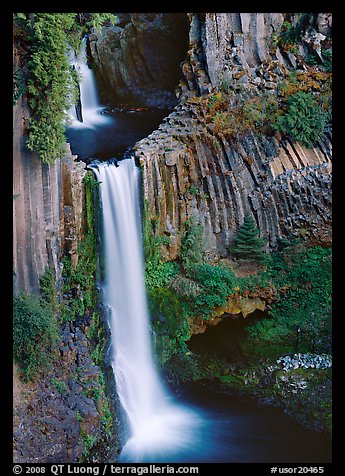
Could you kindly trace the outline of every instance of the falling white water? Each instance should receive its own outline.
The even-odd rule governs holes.
[[[71,62],[74,66],[79,76],[80,98],[82,106],[82,114],[83,122],[79,121],[77,116],[75,106],[73,106],[69,112],[71,120],[71,127],[86,128],[92,128],[96,125],[102,125],[108,123],[110,119],[101,112],[105,109],[100,106],[94,73],[92,69],[88,67],[86,52],[86,38],[84,38],[81,50],[78,56],[71,59]]]
[[[113,367],[118,394],[128,422],[129,437],[122,450],[122,459],[126,461],[139,462],[164,460],[169,454],[188,451],[189,447],[195,443],[196,438],[194,432],[200,422],[194,411],[173,402],[169,394],[162,384],[155,368],[151,346],[151,339],[144,279],[144,262],[142,249],[139,190],[140,190],[139,171],[132,158],[120,161],[118,167],[111,163],[102,163],[92,166],[100,184],[100,190],[103,213],[103,243],[105,263],[104,303],[111,309],[111,327]]]

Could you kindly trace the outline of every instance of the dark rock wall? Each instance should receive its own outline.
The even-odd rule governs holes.
[[[130,13],[129,18],[118,15],[124,20],[116,26],[104,28],[102,34],[92,34],[89,39],[89,48],[93,65],[103,93],[103,98],[112,104],[127,103],[138,106],[168,107],[176,104],[175,88],[181,78],[179,65],[185,58],[188,42],[188,23],[186,14],[180,13]]]
[[[13,141],[13,228],[14,292],[21,290],[30,293],[37,293],[39,289],[39,277],[48,265],[54,268],[59,277],[59,260],[61,247],[60,228],[60,219],[61,161],[57,160],[54,165],[43,164],[40,159],[26,148],[25,143],[27,138],[25,124],[29,117],[28,106],[22,97],[14,108],[13,123],[14,136]]]

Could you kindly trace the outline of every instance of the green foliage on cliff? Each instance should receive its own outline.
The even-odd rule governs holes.
[[[155,288],[148,291],[149,305],[149,310],[156,338],[156,351],[161,367],[169,361],[171,357],[185,350],[185,341],[189,339],[190,335],[190,327],[183,311],[181,302],[178,296],[168,288]]]
[[[256,323],[248,328],[249,335],[248,346],[254,349],[256,353],[263,355],[268,352],[279,354],[283,348],[285,352],[330,352],[331,326],[332,277],[331,249],[324,249],[320,247],[305,247],[296,245],[273,255],[271,266],[267,271],[278,290],[280,289],[280,299],[272,305],[270,316]]]
[[[89,171],[84,177],[85,189],[86,217],[86,231],[84,236],[80,241],[78,245],[78,262],[73,266],[69,256],[62,257],[63,269],[63,284],[64,300],[59,308],[63,321],[74,321],[78,318],[86,314],[91,316],[96,306],[97,300],[96,277],[96,241],[94,217],[93,206],[93,192],[98,183],[94,178],[93,172]]]
[[[27,41],[30,47],[28,64],[29,76],[27,82],[27,89],[31,114],[28,130],[29,134],[27,145],[29,149],[38,153],[44,163],[54,163],[57,157],[64,155],[66,138],[64,133],[69,109],[75,102],[77,95],[76,78],[71,66],[68,61],[68,53],[71,45],[76,51],[80,45],[82,37],[91,27],[98,27],[106,21],[114,22],[116,18],[111,14],[89,14],[89,21],[85,21],[83,14],[71,13],[22,13],[14,15],[14,22],[21,26],[28,36]],[[17,79],[15,86],[14,97],[18,98],[23,92]]]
[[[288,98],[286,112],[276,118],[274,125],[275,128],[291,137],[292,139],[301,141],[306,147],[311,147],[312,143],[323,138],[325,127],[330,118],[330,112],[324,108],[323,101],[311,93],[299,91]]]
[[[59,306],[58,299],[58,293],[56,287],[56,280],[54,270],[48,267],[47,267],[45,271],[40,278],[40,289],[44,299],[51,307],[54,314],[57,315]]]
[[[244,90],[239,94],[230,89],[223,88],[219,92],[201,96],[196,103],[199,108],[200,115],[204,117],[204,123],[212,125],[212,130],[214,135],[223,134],[229,142],[237,140],[249,133],[271,135],[279,131],[293,140],[300,141],[307,147],[312,147],[313,142],[324,139],[326,128],[331,123],[332,80],[331,67],[332,61],[330,49],[322,53],[324,60],[324,64],[308,68],[304,71],[293,71],[286,73],[281,69],[281,76],[276,81],[276,89],[270,83],[270,89]]]
[[[199,248],[202,232],[195,232],[195,224],[187,228],[186,235],[192,230],[192,241],[185,240],[181,252],[182,266],[179,273],[162,286],[149,289],[149,303],[153,326],[157,338],[156,349],[161,365],[170,368],[170,363],[188,359],[192,361],[193,357],[186,346],[190,336],[190,327],[195,319],[208,319],[213,316],[216,307],[225,305],[228,297],[233,295],[241,296],[245,291],[260,295],[261,290],[274,298],[268,306],[267,316],[248,323],[245,339],[240,345],[248,359],[273,358],[283,354],[295,352],[329,352],[331,335],[331,249],[324,249],[318,246],[308,247],[297,239],[281,240],[279,252],[271,253],[265,261],[265,268],[258,266],[256,273],[241,277],[229,266],[207,263],[201,252],[197,260],[191,251]],[[262,253],[266,259],[267,254],[262,252],[263,240],[257,241],[258,231],[255,222],[248,219],[238,241],[240,252],[251,259],[259,257],[258,265],[262,264]],[[191,257],[191,266],[185,266],[187,256]],[[247,246],[253,238],[253,248]]]
[[[13,105],[15,105],[20,97],[25,93],[25,89],[26,85],[25,84],[25,80],[23,72],[20,68],[13,73]]]
[[[181,240],[181,259],[185,272],[187,276],[191,277],[196,267],[203,263],[205,250],[203,243],[202,237],[203,233],[203,227],[191,219],[185,223],[186,228]]]
[[[179,271],[179,267],[177,263],[170,261],[164,261],[163,256],[163,246],[167,244],[169,240],[168,236],[163,236],[157,233],[156,229],[158,225],[155,217],[148,217],[146,204],[144,204],[145,211],[144,216],[146,217],[144,221],[144,241],[145,263],[145,282],[147,289],[150,289],[164,287],[171,279],[177,275]]]
[[[41,371],[45,369],[51,360],[53,353],[55,349],[58,336],[58,328],[56,319],[50,306],[40,298],[32,295],[21,294],[13,299],[13,340],[14,358],[18,363],[25,380],[31,380],[38,376]]]

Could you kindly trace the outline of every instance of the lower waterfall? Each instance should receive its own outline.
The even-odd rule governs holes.
[[[105,267],[105,277],[103,302],[109,308],[111,316],[112,354],[112,364],[119,398],[128,423],[128,438],[124,445],[121,455],[121,460],[134,462],[157,461],[188,450],[188,445],[195,444],[196,437],[195,432],[202,424],[202,420],[197,413],[187,407],[172,401],[172,397],[162,384],[154,364],[144,279],[144,264],[140,212],[140,171],[136,166],[133,159],[126,159],[119,162],[118,166],[110,162],[101,163],[92,166],[99,183],[102,210],[103,232],[103,247]]]

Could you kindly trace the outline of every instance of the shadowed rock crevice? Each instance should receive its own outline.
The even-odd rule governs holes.
[[[103,100],[114,105],[124,103],[140,107],[173,107],[176,103],[175,89],[181,78],[179,65],[185,58],[188,45],[188,22],[186,13],[130,13],[129,18],[119,14],[120,22],[116,26],[104,28],[101,34],[95,33],[89,37],[89,48],[91,59],[100,87]]]

